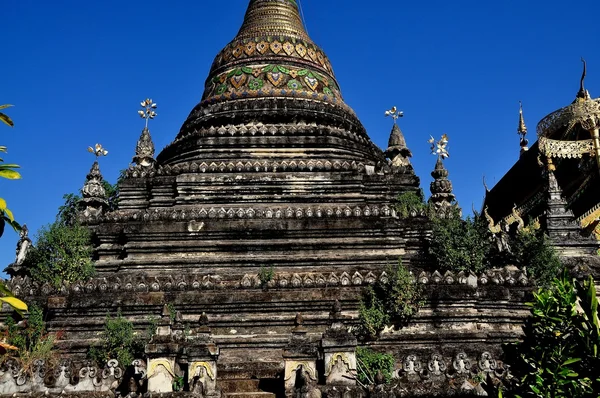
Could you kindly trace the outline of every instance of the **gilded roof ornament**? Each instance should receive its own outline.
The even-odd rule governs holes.
[[[397,123],[397,119],[400,118],[402,118],[404,115],[403,111],[398,110],[396,106],[395,106],[385,112],[385,114],[386,117],[391,117],[394,121],[395,125]]]
[[[152,101],[153,100],[148,98],[143,101],[140,104],[142,108],[141,110],[138,110],[138,114],[141,118],[145,119],[145,128],[148,129],[148,124],[150,119],[154,119],[157,115],[155,111],[157,108],[157,104]]]
[[[520,137],[520,140],[521,154],[528,150],[528,146],[529,142],[526,137],[528,131],[525,122],[523,112],[523,108],[522,103],[520,100],[519,121],[518,129],[517,131]]]
[[[88,147],[88,152],[89,152],[95,155],[97,160],[100,156],[107,156],[108,154],[108,152],[101,144],[97,143],[92,147]]]
[[[431,146],[431,151],[432,155],[437,155],[439,159],[445,159],[450,157],[449,153],[447,149],[449,137],[444,133],[439,141],[438,139],[437,143],[434,137],[432,135],[428,141]]]
[[[571,104],[552,113],[547,116],[539,122],[537,129],[538,136],[556,139],[564,139],[577,126],[586,131],[592,131],[600,127],[600,98],[592,99],[589,93],[584,86],[584,82],[587,71],[587,63],[582,58],[583,66],[583,70],[580,82],[580,88],[576,98]],[[555,136],[557,132],[561,135]]]

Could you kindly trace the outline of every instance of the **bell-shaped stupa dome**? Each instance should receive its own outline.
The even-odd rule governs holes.
[[[354,164],[374,165],[383,159],[383,153],[371,142],[356,115],[344,102],[330,63],[324,52],[312,42],[305,30],[296,0],[251,0],[241,28],[235,38],[216,56],[207,79],[201,102],[193,109],[174,142],[162,151],[157,160],[163,165],[196,161],[217,162],[226,158],[254,162],[266,159],[284,161],[299,160],[321,162],[350,162]]]

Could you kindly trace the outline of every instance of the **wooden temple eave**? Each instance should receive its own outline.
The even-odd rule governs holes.
[[[530,216],[529,212],[536,207],[542,198],[545,191],[545,181],[543,177],[542,170],[538,163],[538,143],[536,142],[529,150],[524,153],[511,168],[486,195],[483,208],[488,208],[489,214],[493,219],[497,223],[506,218],[511,216],[514,206],[516,206],[521,216],[524,220],[528,220]]]

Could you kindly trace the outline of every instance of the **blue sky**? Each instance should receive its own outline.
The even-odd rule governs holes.
[[[581,70],[580,56],[588,59],[587,87],[594,97],[600,95],[600,36],[597,31],[600,4],[597,0],[459,1],[301,0],[309,36],[326,51],[332,63],[346,102],[355,110],[375,143],[385,149],[392,122],[382,114],[394,104],[406,113],[400,124],[414,157],[413,163],[427,194],[435,158],[429,154],[428,137],[449,134],[451,158],[446,161],[458,200],[466,211],[480,207],[483,196],[482,175],[492,187],[518,158],[519,140],[516,133],[519,100],[523,101],[531,142],[535,141],[536,123],[547,114],[571,102],[577,92]],[[136,114],[140,100],[150,96],[159,104],[158,117],[150,127],[158,151],[173,140],[189,112],[201,98],[205,79],[215,54],[235,36],[244,16],[247,0],[157,1],[105,0],[101,2],[74,0],[3,0],[0,33],[3,38],[0,102],[16,105],[7,111],[17,124],[14,129],[0,126],[1,143],[10,149],[4,160],[22,165],[22,181],[0,181],[0,196],[6,198],[18,221],[29,225],[31,232],[53,221],[63,194],[79,190],[94,159],[85,149],[99,141],[110,151],[109,156],[100,161],[104,177],[114,183],[120,171],[130,164],[143,123]],[[0,240],[0,270],[13,261],[17,235],[8,230]]]

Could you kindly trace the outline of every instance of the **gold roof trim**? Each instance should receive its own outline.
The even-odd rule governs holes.
[[[585,140],[571,141],[555,140],[540,136],[539,139],[539,144],[540,152],[545,155],[552,158],[582,158],[582,156],[587,154],[594,155],[595,151],[593,140]]]

